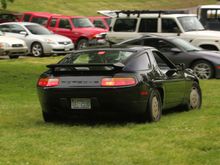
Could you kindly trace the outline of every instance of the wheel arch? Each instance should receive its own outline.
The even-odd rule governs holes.
[[[158,87],[155,89],[157,89],[161,97],[162,106],[164,103],[164,89],[162,87]]]

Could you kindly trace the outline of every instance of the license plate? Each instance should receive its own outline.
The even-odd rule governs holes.
[[[69,51],[71,49],[67,47],[66,46],[65,51]]]
[[[71,101],[71,109],[91,109],[91,99],[87,98],[72,98]]]

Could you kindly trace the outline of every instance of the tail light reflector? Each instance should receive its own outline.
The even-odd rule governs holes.
[[[101,86],[111,87],[118,86],[129,86],[136,85],[136,80],[133,78],[103,78],[101,82]]]
[[[60,82],[59,78],[40,78],[38,82],[38,86],[45,87],[51,87],[58,86]]]

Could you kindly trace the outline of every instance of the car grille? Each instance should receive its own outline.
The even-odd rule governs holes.
[[[63,42],[57,42],[62,45],[67,45],[72,43],[70,41],[67,41]]]
[[[23,45],[21,44],[12,44],[12,47],[23,47]]]

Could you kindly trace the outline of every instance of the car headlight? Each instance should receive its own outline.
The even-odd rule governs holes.
[[[11,46],[7,43],[1,42],[0,44],[0,48],[6,48]]]
[[[45,42],[48,44],[56,44],[56,42],[50,39],[45,39]]]
[[[106,33],[98,33],[100,34],[96,34],[95,37],[95,38],[104,39],[106,35]]]

